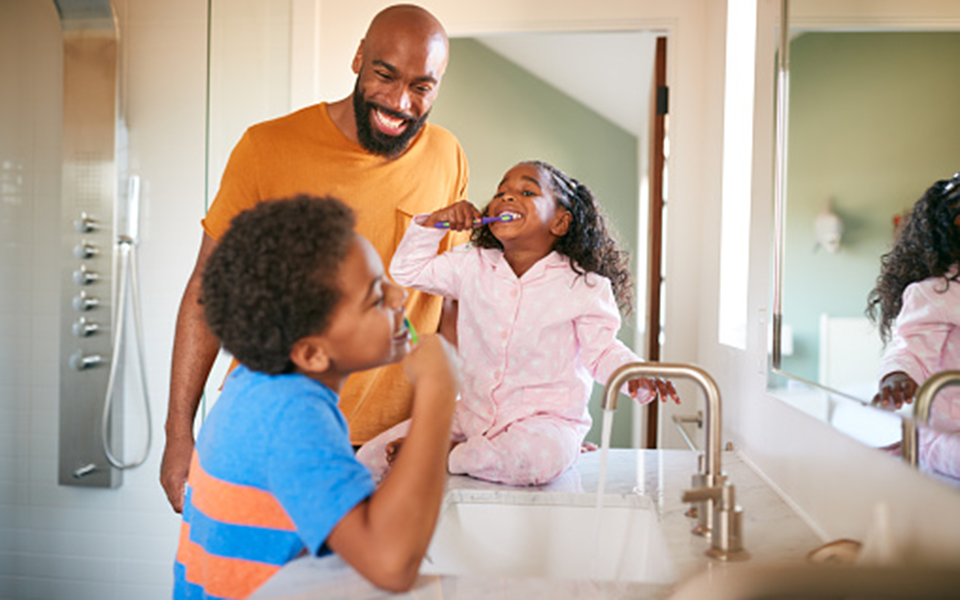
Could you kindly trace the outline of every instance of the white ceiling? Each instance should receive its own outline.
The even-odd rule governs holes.
[[[476,37],[477,41],[582,103],[635,136],[640,136],[646,129],[652,80],[656,34],[652,32],[626,32],[540,33],[531,33]]]

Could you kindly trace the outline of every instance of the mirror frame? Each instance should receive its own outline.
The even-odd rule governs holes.
[[[787,160],[789,109],[789,52],[791,25],[790,0],[780,0],[779,26],[776,64],[777,68],[774,149],[774,217],[772,279],[770,373],[824,392],[851,400],[865,406],[870,406],[869,401],[789,372],[782,370],[783,312],[783,269],[784,263],[787,190]],[[949,16],[943,16],[944,7],[951,6],[946,2],[932,0],[917,4],[908,2],[902,14],[878,14],[852,17],[840,15],[820,18],[801,17],[800,29],[812,28],[849,31],[960,31],[960,8],[952,7]],[[805,5],[831,7],[835,4],[827,0],[804,0]]]

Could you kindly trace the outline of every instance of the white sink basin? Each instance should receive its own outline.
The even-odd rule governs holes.
[[[422,574],[561,578],[663,583],[675,581],[675,575],[656,512],[648,499],[635,495],[607,495],[604,499],[598,544],[596,496],[587,494],[473,492],[466,494],[451,493],[442,509],[436,531],[421,569]]]

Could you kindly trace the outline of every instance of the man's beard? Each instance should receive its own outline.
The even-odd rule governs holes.
[[[360,77],[358,75],[353,94],[353,104],[357,129],[358,140],[362,147],[374,154],[390,157],[395,157],[403,153],[414,136],[418,133],[425,123],[429,115],[429,110],[420,119],[411,119],[404,115],[368,102],[364,99],[359,86]],[[373,109],[393,117],[403,119],[407,122],[407,126],[399,135],[393,136],[387,135],[375,129],[371,122]]]

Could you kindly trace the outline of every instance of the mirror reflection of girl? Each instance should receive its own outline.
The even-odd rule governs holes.
[[[960,172],[948,180],[938,181],[917,201],[899,233],[892,250],[881,258],[881,270],[876,286],[868,296],[868,315],[877,323],[886,347],[881,363],[879,391],[872,400],[874,405],[893,410],[912,402],[917,389],[929,376],[942,371],[960,369]],[[920,431],[919,461],[925,469],[960,479],[960,388],[947,387],[937,394],[931,410],[930,421],[936,431]]]
[[[533,161],[520,163],[506,172],[484,214],[467,201],[414,219],[392,260],[390,274],[401,285],[459,300],[458,341],[463,377],[462,397],[455,412],[448,472],[514,485],[545,484],[562,474],[576,460],[591,422],[587,407],[594,380],[603,384],[620,365],[642,360],[615,337],[620,325],[620,310],[629,311],[632,300],[628,255],[614,242],[591,190],[547,163]],[[378,476],[385,474],[409,427],[403,422],[363,445],[357,456]],[[679,399],[670,381],[644,378],[629,381],[625,387],[630,395],[643,404],[657,397]],[[472,229],[472,243],[438,255],[438,246],[447,231],[436,224],[442,223],[454,230]],[[512,219],[474,228],[482,215]]]

